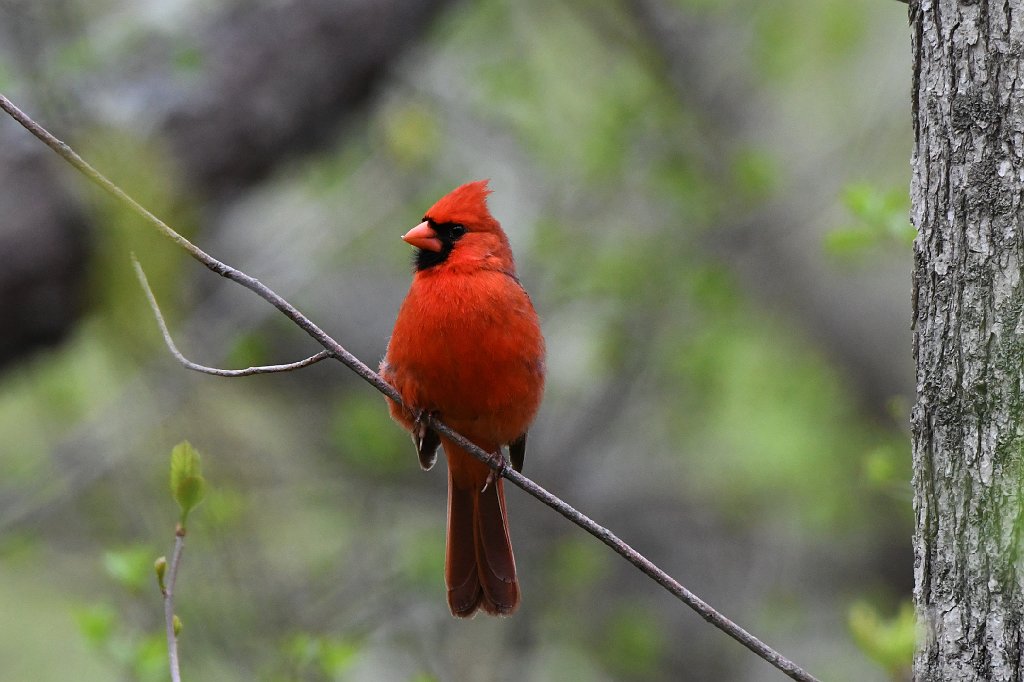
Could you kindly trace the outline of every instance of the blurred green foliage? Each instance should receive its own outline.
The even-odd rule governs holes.
[[[401,102],[385,108],[378,123],[384,141],[388,150],[400,166],[419,168],[426,166],[439,152],[443,140],[437,113],[419,103]]]
[[[243,368],[271,364],[270,353],[267,342],[266,337],[256,332],[243,332],[236,336],[228,350],[225,361],[226,366],[236,368]]]
[[[137,253],[169,326],[174,329],[179,318],[175,301],[185,293],[181,284],[181,268],[187,258],[174,248],[168,248],[167,240],[129,210],[97,190],[91,196],[99,229],[96,234],[96,246],[91,264],[93,300],[105,313],[93,320],[105,334],[104,342],[126,356],[140,359],[150,352],[158,337],[155,325],[145,312],[145,301],[127,259],[130,253]],[[114,175],[124,191],[187,238],[193,235],[195,219],[175,180],[177,176],[166,149],[156,142],[137,138],[123,130],[98,128],[84,132],[78,151],[102,172]]]
[[[82,634],[92,646],[103,647],[113,636],[117,622],[117,613],[111,605],[104,603],[99,603],[89,607],[81,609],[77,613],[78,624]]]
[[[737,192],[738,198],[746,202],[754,202],[761,201],[769,197],[777,190],[782,180],[782,172],[772,154],[768,151],[755,149],[746,149],[739,152],[732,160],[732,180]]]
[[[105,603],[97,603],[91,606],[80,609],[74,614],[82,635],[93,649],[112,663],[115,669],[120,670],[122,675],[138,682],[153,682],[166,680],[167,674],[167,662],[166,641],[162,632],[146,636],[128,631],[119,614],[113,607]]]
[[[401,573],[408,583],[428,593],[434,592],[440,583],[439,577],[443,574],[445,549],[443,519],[438,517],[436,523],[424,528],[418,527],[407,533],[407,537],[403,538],[401,556]]]
[[[863,601],[853,604],[849,609],[848,624],[854,640],[863,653],[882,667],[894,682],[906,679],[910,670],[917,640],[917,625],[913,606],[909,601],[901,604],[897,613],[887,619],[873,606]]]
[[[597,588],[598,583],[608,575],[610,558],[605,548],[596,541],[589,538],[569,538],[559,544],[550,558],[548,567],[556,592],[574,595],[585,596]]]
[[[613,672],[635,679],[642,679],[651,675],[658,669],[658,662],[666,643],[663,629],[659,624],[656,615],[634,605],[621,607],[609,620],[609,624],[602,647],[602,655]]]
[[[638,141],[655,136],[672,135],[674,119],[672,102],[643,58],[625,36],[613,41],[593,28],[593,23],[580,20],[580,8],[570,3],[533,3],[529,23],[509,5],[485,2],[480,11],[459,15],[454,32],[460,40],[488,43],[473,66],[477,86],[475,108],[482,116],[514,132],[527,150],[550,169],[573,177],[580,182],[606,182],[616,180],[615,173],[627,165]],[[625,23],[624,9],[616,3],[601,2],[589,8],[604,21]],[[506,32],[505,39],[497,43],[489,38],[497,26]],[[573,144],[558,143],[573,139]]]
[[[286,679],[319,680],[337,680],[344,679],[344,674],[351,666],[361,650],[361,645],[357,642],[346,640],[300,633],[292,637],[284,646],[284,653],[292,670]]]
[[[204,57],[202,52],[196,45],[185,43],[178,45],[173,57],[173,63],[176,70],[179,74],[198,75],[204,65]]]
[[[224,485],[219,485],[215,488],[209,489],[205,498],[204,521],[212,527],[225,531],[236,525],[243,518],[248,506],[248,501],[243,493]]]
[[[457,181],[491,175],[523,278],[542,315],[550,349],[548,393],[536,434],[531,432],[530,474],[595,513],[659,536],[645,538],[684,578],[711,585],[710,601],[733,598],[725,579],[756,570],[765,591],[737,606],[738,617],[753,617],[845,681],[870,680],[850,639],[888,672],[905,659],[907,623],[857,605],[843,618],[849,598],[886,580],[870,562],[910,528],[909,479],[904,407],[889,421],[879,419],[794,312],[775,306],[727,260],[747,237],[735,226],[787,197],[801,180],[793,139],[730,129],[673,86],[625,3],[486,2],[457,7],[442,18],[415,61],[393,74],[372,111],[319,153],[290,165],[251,198],[210,211],[185,193],[161,143],[132,128],[101,124],[78,132],[74,141],[83,155],[175,228],[286,282],[283,292],[374,364],[408,276],[408,253],[396,243],[402,227]],[[224,453],[206,463],[217,475],[190,543],[180,607],[189,625],[185,665],[199,680],[364,680],[386,662],[415,682],[454,679],[467,645],[479,650],[489,666],[527,680],[680,679],[672,661],[679,634],[695,627],[677,605],[651,606],[624,588],[617,559],[592,538],[551,532],[544,515],[508,493],[526,601],[513,620],[452,621],[444,607],[444,470],[419,477],[409,438],[390,419],[381,396],[319,366],[298,374],[227,381],[187,374],[167,358],[126,260],[138,252],[173,329],[231,327],[231,307],[208,308],[207,277],[132,216],[92,193],[97,245],[91,264],[92,313],[67,343],[7,372],[0,384],[0,499],[15,499],[0,520],[0,661],[18,661],[21,679],[164,679],[166,660],[149,543],[166,531],[166,476],[148,452],[164,452],[182,431]],[[840,1],[747,4],[729,0],[679,0],[671,4],[723,31],[708,59],[733,59],[747,78],[715,85],[750,92],[753,125],[820,107],[846,108],[859,93],[837,75],[859,69],[884,10]],[[849,225],[825,237],[827,252],[845,257],[908,244],[905,190],[855,183],[821,201],[850,215]],[[126,4],[116,16],[95,9],[104,40],[87,30],[58,50],[49,69],[82,79],[119,71],[150,34]],[[274,322],[224,334],[224,347],[202,349],[233,368],[267,363],[307,339],[276,317]],[[178,27],[167,52],[167,71],[193,83],[211,67],[193,33]],[[839,586],[773,571],[775,538],[808,565],[850,563]],[[176,497],[190,510],[196,502],[197,459],[180,465]],[[262,233],[260,209],[276,200],[292,204],[285,223]],[[734,643],[688,649],[736,672]],[[70,672],[52,659],[52,632],[68,643]],[[227,214],[247,251],[212,229]],[[858,178],[836,158],[820,175]],[[594,395],[603,390],[625,396],[605,412]],[[0,61],[0,86],[23,77]],[[666,526],[662,510],[678,511],[679,528]],[[720,555],[745,557],[741,566],[717,564]],[[808,146],[828,136],[808,127]]]
[[[814,348],[794,337],[781,321],[755,311],[744,301],[732,277],[719,268],[707,267],[694,273],[690,282],[698,323],[690,321],[666,337],[660,350],[676,386],[676,402],[666,403],[666,410],[679,411],[683,418],[665,419],[676,427],[676,438],[695,442],[703,457],[689,462],[687,483],[693,494],[724,503],[721,513],[747,515],[754,507],[762,513],[781,514],[808,525],[808,529],[824,530],[871,522],[870,515],[850,515],[849,510],[859,507],[863,491],[849,482],[858,480],[859,462],[869,450],[891,461],[890,433],[865,427],[856,419],[857,408],[851,401],[840,377]]]
[[[408,437],[391,421],[383,398],[371,392],[346,395],[335,409],[331,427],[332,441],[339,454],[349,463],[363,473],[385,476],[407,470],[410,462],[408,449],[410,445]]]
[[[823,71],[825,67],[840,65],[856,49],[861,48],[867,27],[866,13],[855,4],[837,0],[820,0],[814,3],[804,3],[797,0],[777,0],[773,3],[758,5],[754,12],[756,24],[755,62],[764,75],[781,80],[792,79],[811,70]]]
[[[152,586],[153,557],[156,553],[149,545],[138,545],[116,550],[109,550],[103,553],[103,565],[107,574],[127,589],[134,592],[140,592],[144,589]]]
[[[835,256],[846,258],[864,257],[879,248],[897,246],[905,249],[911,245],[917,233],[909,221],[909,195],[905,188],[881,189],[868,184],[859,183],[848,186],[843,193],[843,203],[854,221],[851,225],[828,232],[825,241],[826,249]]]
[[[0,461],[0,473],[3,479],[11,483],[28,482],[48,475],[50,442],[53,437],[71,432],[75,424],[89,415],[99,403],[117,393],[124,370],[118,367],[114,357],[95,334],[95,326],[86,325],[60,352],[46,353],[8,374],[0,387],[0,433],[9,434],[9,440]]]

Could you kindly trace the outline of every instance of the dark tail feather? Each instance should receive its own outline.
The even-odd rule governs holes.
[[[476,514],[476,545],[479,573],[484,595],[481,606],[486,612],[495,615],[511,615],[518,606],[520,597],[515,564],[508,529],[502,478],[498,478],[483,492],[478,494]]]
[[[475,550],[475,534],[474,527],[476,490],[456,488],[449,473],[448,519],[445,576],[448,592],[448,601],[452,615],[459,617],[469,617],[475,613],[483,596],[483,592],[480,583]]]
[[[448,589],[448,601],[452,614],[458,617],[470,617],[480,608],[491,615],[511,615],[517,607],[520,598],[512,550],[508,533],[502,479],[495,480],[482,494],[479,490],[456,488],[450,477],[449,485],[448,532],[446,562],[446,581]]]

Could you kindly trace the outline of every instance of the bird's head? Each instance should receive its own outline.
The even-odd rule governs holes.
[[[480,267],[488,264],[508,270],[514,269],[511,251],[507,238],[497,221],[491,216],[485,199],[490,192],[487,179],[461,185],[437,201],[425,214],[422,222],[404,235],[403,240],[417,248],[414,262],[417,272],[443,265],[466,265]]]

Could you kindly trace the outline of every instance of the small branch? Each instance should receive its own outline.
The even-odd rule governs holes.
[[[708,622],[793,679],[802,682],[819,682],[816,678],[717,611],[608,530],[521,474],[499,464],[486,452],[429,414],[426,419],[431,428],[454,441],[468,453],[492,467],[512,483],[596,537],[643,572],[692,609]],[[400,404],[404,404],[400,395],[394,388],[284,299],[256,279],[217,260],[194,245],[152,214],[78,156],[73,150],[36,123],[0,93],[0,106],[34,135],[97,184],[212,271],[245,287],[273,305],[325,348],[329,353],[385,395]]]
[[[214,258],[192,243],[150,212],[84,160],[65,143],[58,139],[23,112],[0,93],[0,107],[30,132],[106,192],[122,203],[160,233],[210,270],[252,291],[275,307],[339,360],[366,381],[394,400],[402,402],[397,391],[288,302],[256,279]]]
[[[178,570],[182,554],[186,532],[184,527],[179,524],[176,529],[175,536],[175,543],[166,583],[162,583],[162,591],[164,602],[165,622],[170,672],[172,682],[181,682],[177,645],[177,635],[175,631],[174,596],[174,592]]]
[[[139,283],[143,289],[170,353],[186,368],[206,374],[225,377],[237,377],[261,374],[291,371],[309,366],[332,356],[331,351],[323,350],[316,354],[300,361],[278,365],[257,366],[233,370],[209,367],[190,361],[177,348],[172,338],[144,271],[135,255],[131,254],[132,261]]]

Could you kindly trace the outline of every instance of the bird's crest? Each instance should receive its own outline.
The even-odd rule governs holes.
[[[490,214],[486,200],[491,191],[488,186],[489,181],[485,179],[464,184],[456,188],[440,199],[427,211],[426,217],[438,224],[451,223],[464,225],[468,230],[479,229],[491,229],[499,224]]]

